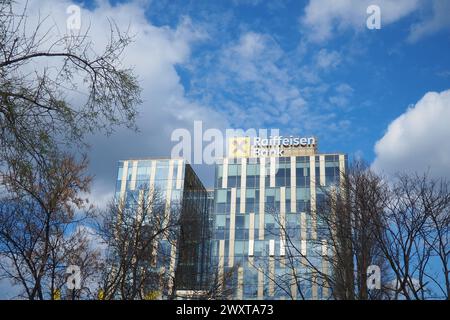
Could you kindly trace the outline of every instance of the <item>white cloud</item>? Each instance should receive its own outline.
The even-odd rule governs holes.
[[[249,32],[242,35],[237,45],[233,47],[233,50],[237,52],[242,58],[251,59],[256,57],[262,53],[262,52],[267,46],[266,44],[268,39],[264,35],[253,32]]]
[[[349,102],[353,95],[354,90],[349,84],[345,83],[341,83],[334,88],[334,94],[331,95],[328,100],[332,105],[342,108],[348,106]]]
[[[189,93],[201,98],[227,116],[237,128],[278,128],[282,126],[283,130],[289,133],[318,134],[327,138],[346,134],[349,121],[339,121],[334,105],[345,106],[350,100],[353,89],[348,85],[338,85],[334,91],[330,92],[330,85],[321,79],[321,74],[339,65],[342,55],[337,51],[322,49],[311,61],[298,55],[298,50],[291,51],[285,50],[271,34],[245,31],[238,38],[226,42],[220,46],[219,54],[197,57],[194,75],[191,87],[195,89]],[[334,95],[333,102],[327,101],[330,94]],[[345,111],[344,107],[338,111]]]
[[[435,0],[432,2],[431,15],[432,16],[428,16],[421,21],[411,26],[410,33],[407,40],[412,43],[416,42],[424,37],[435,33],[443,29],[450,29],[450,21],[449,17],[450,9],[450,0]]]
[[[342,83],[338,85],[335,90],[336,90],[337,93],[348,95],[352,94],[354,91],[354,90],[349,84],[345,83]]]
[[[321,49],[318,53],[316,57],[316,64],[318,68],[325,69],[334,68],[338,66],[341,61],[341,57],[339,53],[336,51],[329,51],[326,49]]]
[[[450,89],[440,93],[434,92],[429,92],[412,107],[392,122],[389,126],[384,136],[376,143],[375,148],[376,158],[372,166],[377,170],[382,171],[388,174],[392,174],[398,171],[415,172],[420,173],[429,170],[432,175],[450,177]]]
[[[293,80],[293,70],[289,70],[283,60],[287,55],[271,35],[249,31],[242,33],[238,39],[225,44],[218,54],[214,56],[206,67],[203,63],[199,69],[199,75],[193,82],[197,94],[203,99],[208,99],[215,108],[232,120],[234,125],[240,128],[263,128],[275,122],[279,124],[288,122],[289,118],[301,113],[305,104],[299,90]],[[209,69],[207,73],[201,73],[205,69]],[[204,62],[203,58],[200,63]]]
[[[323,42],[332,38],[334,34],[350,29],[360,31],[366,29],[366,22],[368,15],[366,12],[368,6],[374,4],[378,5],[381,10],[381,15],[382,27],[392,23],[408,15],[417,9],[422,1],[418,0],[380,0],[376,1],[370,0],[341,0],[337,1],[331,0],[310,0],[304,11],[304,15],[300,19],[302,27],[306,29],[305,34],[310,41],[317,42]]]

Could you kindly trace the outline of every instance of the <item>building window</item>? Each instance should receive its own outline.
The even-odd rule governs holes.
[[[219,228],[224,228],[226,224],[226,216],[224,215],[216,215],[216,227]]]
[[[117,180],[121,180],[122,179],[123,171],[123,166],[120,166],[118,170],[118,173]]]
[[[228,175],[231,176],[237,176],[238,174],[238,165],[232,164],[231,163],[228,167]]]
[[[227,190],[217,190],[216,201],[218,203],[225,203],[227,200]]]
[[[247,176],[254,176],[259,174],[259,166],[255,164],[249,164],[247,167]]]

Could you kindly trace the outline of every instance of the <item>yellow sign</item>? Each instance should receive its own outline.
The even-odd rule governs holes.
[[[232,158],[237,158],[250,157],[251,151],[250,137],[233,137],[228,139],[228,151],[229,155],[228,156]]]
[[[158,291],[152,291],[148,293],[144,296],[144,300],[154,300],[158,299],[158,298],[160,294],[160,292]]]
[[[55,289],[52,294],[52,299],[55,300],[61,300],[61,293],[59,289]]]

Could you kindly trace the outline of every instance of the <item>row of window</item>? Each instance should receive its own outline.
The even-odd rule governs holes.
[[[250,256],[254,258],[253,264],[257,265],[261,262],[267,261],[270,256],[270,246],[269,244],[270,240],[253,240],[253,255]],[[321,260],[323,259],[322,252],[322,244],[316,244],[311,241],[305,241],[306,251],[304,256],[309,258],[310,263],[320,265]],[[234,250],[233,261],[234,265],[239,265],[239,258],[247,258],[249,257],[249,241],[235,240],[234,243]],[[295,241],[294,246],[285,247],[284,254],[285,258],[289,255],[293,260],[299,260],[295,262],[300,265],[302,263],[301,258],[303,255],[300,253],[301,249],[301,241]],[[273,257],[277,257],[277,261],[281,256],[280,245],[279,241],[275,241],[275,245],[273,253]],[[224,259],[228,257],[229,249],[229,241],[225,241],[224,253],[225,253]],[[213,258],[218,258],[218,252],[216,247],[213,253]],[[283,265],[279,265],[275,267],[283,268]],[[244,259],[243,262],[249,262]]]
[[[137,166],[136,177],[137,180],[145,180],[150,178],[151,170],[151,160],[145,160],[143,161],[139,161]],[[169,168],[170,168],[168,160],[166,161],[157,160],[155,174],[155,180],[167,179],[169,175]],[[129,161],[127,169],[127,181],[132,179],[133,168],[132,161]],[[184,175],[184,164],[180,167],[174,162],[172,175],[178,174],[178,170],[182,170],[181,174]],[[122,179],[123,171],[123,162],[119,166],[118,171],[117,180]]]
[[[244,228],[250,228],[250,214],[235,214],[235,229]],[[230,214],[215,214],[215,227],[219,229],[222,228],[222,229],[229,225],[230,218]],[[286,226],[300,226],[300,220],[302,216],[300,213],[296,213],[292,214],[290,213],[285,215]],[[275,217],[274,215],[268,213],[264,215],[264,222],[267,224],[273,224],[278,221],[279,217]],[[259,225],[260,214],[254,214],[254,228],[258,227]],[[304,214],[307,223],[311,218],[310,214]]]
[[[281,197],[281,192],[279,188],[266,188],[264,192],[266,199],[263,200],[266,202],[272,203],[275,201],[280,201]],[[217,189],[216,192],[216,203],[231,203],[231,190],[227,189]],[[310,187],[296,187],[296,199],[305,201],[309,200],[310,196]],[[246,202],[250,201],[254,198],[259,202],[261,189],[246,189],[245,192]],[[285,199],[290,201],[291,197],[291,188],[287,187],[285,190]],[[240,199],[241,193],[241,189],[237,188],[236,191],[236,199]],[[322,190],[318,190],[317,193],[322,194]]]
[[[300,240],[302,235],[301,234],[301,228],[290,228],[282,229],[276,228],[276,224],[265,224],[265,228],[264,239],[268,240],[272,240],[279,239],[282,232],[285,231],[290,240]],[[250,232],[248,229],[234,229],[234,236],[235,240],[250,240],[249,236]],[[230,233],[230,229],[216,229],[214,236],[215,240],[225,240],[229,239]],[[254,238],[258,239],[259,232],[259,228],[254,228]],[[311,232],[307,231],[305,235],[306,239],[311,239],[312,237]]]
[[[290,174],[286,176],[275,176],[275,187],[290,186],[291,184],[291,179]],[[259,188],[260,184],[260,176],[246,176],[246,188]],[[241,187],[241,182],[242,178],[239,176],[228,176],[227,181],[227,188]],[[297,186],[310,186],[310,176],[296,176],[295,182]],[[325,185],[334,185],[339,183],[339,175],[325,175]],[[215,188],[222,188],[223,178],[221,177],[216,180]],[[271,185],[269,176],[266,176],[264,182],[266,187]],[[320,176],[316,176],[315,180],[317,185],[320,185],[321,181]]]
[[[242,165],[238,164],[233,164],[227,166],[227,176],[242,176]],[[311,169],[309,165],[305,164],[296,164],[296,176],[309,176]],[[338,174],[339,170],[339,163],[333,162],[325,163],[325,170],[327,175],[331,175]],[[290,164],[280,164],[275,166],[275,175],[284,175],[286,171],[289,176],[292,168]],[[250,164],[246,166],[246,175],[249,176],[261,175],[260,169],[260,165],[252,165]],[[217,168],[217,178],[223,177],[223,165],[219,165]],[[270,175],[270,165],[265,165],[263,175]],[[320,166],[318,163],[315,167],[316,175],[320,175]]]
[[[291,207],[291,203],[290,201],[285,204],[285,212],[289,214],[294,213],[304,212],[309,210],[310,206],[309,202],[306,202],[302,200],[297,201],[295,211]],[[260,212],[260,207],[258,201],[249,201],[246,205],[243,214],[258,213]],[[229,214],[231,209],[230,204],[221,203],[223,204],[217,204],[214,210],[214,214]],[[266,205],[264,208],[265,213],[270,214],[278,212],[280,207],[279,202],[275,202],[273,206]],[[236,214],[241,213],[240,203],[237,203],[236,208]]]
[[[241,164],[244,159],[249,164],[260,164],[262,159],[267,163],[269,158],[265,158],[231,158],[227,159],[229,164]],[[319,154],[314,156],[295,156],[296,163],[310,163],[310,158],[315,156],[315,162],[320,162],[320,158]],[[324,155],[325,162],[339,162],[339,154],[333,154],[331,155]],[[286,157],[275,157],[276,162],[281,164],[286,163],[291,163],[291,155]],[[217,161],[218,165],[223,163],[223,159],[218,159]]]
[[[175,179],[171,180],[155,180],[153,186],[154,190],[164,190],[169,188],[175,189],[177,185],[177,181],[178,180]],[[146,180],[137,180],[134,182],[134,189],[137,190],[148,190],[150,187],[150,183],[148,179],[144,179]],[[116,185],[116,190],[121,190],[122,180],[117,180]],[[126,181],[126,190],[129,191],[131,185],[131,181]],[[181,183],[181,188],[183,185],[183,183]],[[171,184],[169,184],[169,181],[171,181]]]

